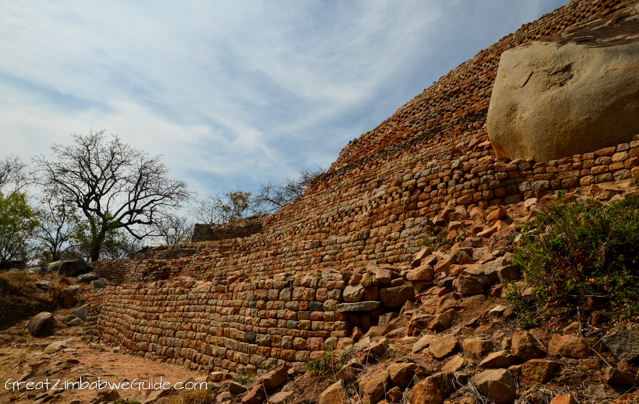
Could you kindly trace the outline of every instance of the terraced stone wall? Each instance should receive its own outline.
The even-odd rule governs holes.
[[[319,276],[290,279],[280,276],[273,279],[263,279],[244,281],[233,279],[225,284],[214,282],[194,282],[189,280],[163,281],[144,284],[132,284],[100,291],[91,297],[92,313],[88,320],[88,335],[100,335],[103,341],[122,346],[129,350],[144,353],[146,357],[193,367],[203,366],[240,372],[254,370],[269,359],[281,359],[291,362],[305,362],[320,356],[326,347],[335,348],[340,338],[350,335],[351,330],[345,314],[335,310],[341,302],[345,281],[323,278]]]
[[[639,141],[550,162],[496,160],[485,131],[485,120],[499,57],[504,50],[528,41],[540,39],[638,2],[614,0],[574,1],[511,34],[452,71],[401,108],[377,128],[347,145],[329,171],[310,184],[304,195],[263,220],[261,232],[248,237],[228,239],[159,250],[151,250],[136,259],[120,261],[103,260],[94,264],[95,271],[123,286],[99,292],[93,298],[90,333],[157,359],[234,369],[251,366],[259,357],[299,361],[319,354],[322,344],[333,344],[338,335],[347,335],[349,325],[323,302],[324,320],[309,317],[322,310],[301,310],[318,298],[283,300],[279,282],[328,269],[360,268],[370,264],[397,264],[409,261],[430,229],[431,219],[447,206],[483,207],[513,203],[561,190],[638,177]],[[166,280],[185,275],[209,284],[175,286]],[[296,319],[287,320],[292,302],[297,302]],[[302,286],[318,296],[320,286]],[[269,346],[258,344],[268,335],[272,338]],[[288,328],[288,321],[297,321],[297,328]],[[257,291],[268,298],[255,298]]]
[[[468,211],[476,206],[483,207],[514,203],[560,190],[573,190],[595,184],[608,183],[639,177],[639,139],[629,143],[555,161],[548,164],[525,160],[496,160],[484,150],[439,161],[440,165],[414,163],[415,173],[399,176],[391,161],[381,167],[397,180],[389,187],[382,185],[374,189],[369,180],[355,185],[352,178],[336,184],[350,199],[331,208],[330,204],[308,212],[309,224],[300,218],[285,225],[275,225],[276,214],[266,233],[250,237],[161,249],[154,256],[152,250],[144,254],[145,259],[121,260],[103,260],[94,264],[94,268],[100,275],[117,283],[164,280],[179,276],[189,276],[199,280],[223,279],[229,277],[272,276],[276,274],[296,274],[329,268],[361,267],[369,264],[392,264],[410,261],[412,254],[419,251],[421,242],[430,228],[428,217],[434,217],[445,205],[465,206]],[[314,193],[315,201],[319,202],[319,195]]]

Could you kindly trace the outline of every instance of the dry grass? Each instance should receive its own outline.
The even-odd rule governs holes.
[[[210,404],[215,402],[216,392],[206,389],[197,389],[183,392],[179,394],[175,395],[169,397],[165,404]]]
[[[4,273],[0,273],[0,289],[3,293],[21,295],[27,293],[31,293],[33,289],[37,289],[34,284],[36,278],[32,275],[21,272],[6,272]]]

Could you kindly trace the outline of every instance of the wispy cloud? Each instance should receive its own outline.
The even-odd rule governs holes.
[[[31,2],[5,1],[0,4],[0,121],[1,156],[14,153],[27,160],[34,154],[46,153],[49,144],[69,142],[68,133],[86,133],[91,127],[119,135],[126,141],[154,155],[162,154],[173,175],[189,182],[202,195],[235,187],[254,190],[260,182],[292,176],[303,166],[329,166],[347,141],[370,129],[449,70],[516,28],[563,4],[566,0],[531,0],[523,3],[509,0],[459,0],[401,1],[366,0],[343,2],[312,1],[298,2],[268,1],[237,2],[207,1],[157,1],[152,4],[121,1],[95,3],[81,1]]]

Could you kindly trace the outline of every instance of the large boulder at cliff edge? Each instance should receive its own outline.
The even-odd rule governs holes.
[[[489,137],[497,156],[515,159],[532,157],[537,161],[545,162],[588,152],[630,141],[639,131],[639,5],[602,20],[596,20],[572,31],[537,42],[529,43],[507,51],[501,56],[487,119]]]

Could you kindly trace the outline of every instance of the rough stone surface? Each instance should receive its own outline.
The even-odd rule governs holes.
[[[450,335],[445,335],[436,340],[431,343],[429,348],[431,353],[436,359],[440,359],[454,352],[458,345],[458,341],[454,336]]]
[[[463,351],[471,357],[476,359],[480,359],[490,352],[493,348],[494,344],[492,341],[483,339],[467,339],[463,341]]]
[[[380,308],[382,303],[378,301],[363,301],[365,302],[348,303],[344,303],[337,305],[337,310],[340,312],[353,312],[364,311],[364,312],[376,310]]]
[[[521,374],[519,380],[520,385],[526,388],[540,385],[546,383],[552,379],[552,377],[558,373],[561,367],[559,363],[553,361],[542,359],[533,359],[522,364],[520,370]]]
[[[437,298],[453,291],[459,265],[452,268],[450,255],[436,252],[416,263],[411,262],[432,227],[447,228],[451,221],[461,223],[465,229],[485,239],[483,243],[471,242],[463,247],[476,260],[489,262],[507,251],[518,232],[500,219],[491,227],[470,225],[466,220],[480,220],[495,209],[534,198],[541,202],[555,191],[607,185],[619,179],[639,179],[639,142],[634,140],[601,150],[546,163],[526,160],[497,159],[486,134],[485,118],[500,56],[506,49],[560,32],[601,16],[610,16],[629,2],[625,0],[591,2],[578,0],[525,26],[459,66],[402,107],[379,126],[346,146],[331,169],[309,183],[303,195],[262,220],[261,233],[200,243],[148,248],[125,260],[101,260],[92,264],[93,270],[113,286],[86,294],[91,307],[85,334],[109,344],[118,343],[125,352],[176,365],[205,366],[237,372],[270,359],[298,364],[320,356],[318,337],[338,349],[352,346],[363,330],[368,331],[385,309],[371,312],[338,312],[346,285],[364,287],[364,300],[376,300],[386,275],[376,278],[372,265],[391,271],[391,288],[410,283],[419,295],[420,302],[407,301],[404,312],[415,314],[405,332],[413,337],[421,334],[441,311],[433,311]],[[433,266],[437,276],[431,281],[408,282],[405,277],[414,264]],[[0,310],[0,328],[10,313],[23,313],[22,320],[49,308],[22,307],[18,310]],[[295,338],[306,340],[306,349],[292,348]],[[415,311],[421,301],[428,314],[425,318]],[[459,229],[449,232],[450,239],[460,236]],[[501,291],[497,286],[489,292],[497,297]],[[446,329],[440,320],[432,325]],[[393,331],[388,338],[404,336]],[[477,245],[487,248],[480,256]],[[294,346],[305,346],[299,339]]]
[[[73,285],[63,289],[62,294],[64,308],[71,308],[78,304],[78,297],[81,291],[82,291],[82,287],[78,285]]]
[[[49,264],[49,270],[53,271],[57,271],[61,275],[73,277],[84,274],[90,272],[91,269],[84,260],[67,260],[63,261],[59,261]]]
[[[606,346],[615,356],[618,360],[625,360],[629,362],[633,362],[639,360],[639,330],[629,330],[629,331],[614,333],[603,338],[603,341]]]
[[[553,355],[559,355],[570,358],[575,358],[580,359],[590,357],[592,352],[589,347],[588,342],[585,338],[577,334],[570,334],[568,335],[554,335],[549,342],[549,353]]]
[[[339,380],[330,386],[320,394],[319,400],[319,404],[348,404],[346,389],[343,380]]]
[[[528,331],[517,331],[513,334],[512,341],[512,350],[514,355],[525,361],[536,358],[541,358],[546,356],[546,352],[544,348],[537,339],[532,336]]]
[[[413,387],[409,395],[408,400],[409,404],[442,404],[447,397],[455,391],[454,383],[455,377],[452,372],[442,372],[429,377],[428,377],[421,381]]]
[[[53,334],[55,325],[55,320],[52,314],[48,312],[42,312],[32,318],[28,323],[27,328],[30,334],[35,337],[39,338],[48,336]]]
[[[250,390],[248,392],[243,398],[242,396],[241,404],[261,404],[266,400],[267,396],[264,386],[257,384]]]
[[[397,307],[403,305],[407,301],[413,299],[414,295],[414,288],[410,285],[404,285],[400,286],[381,289],[380,293],[382,302],[384,306],[390,308]]]
[[[395,363],[397,364],[390,365],[387,369],[391,381],[393,385],[398,386],[402,388],[406,388],[414,376],[417,365],[414,363]]]
[[[490,398],[497,404],[510,404],[516,397],[516,381],[512,374],[507,369],[497,369],[493,370],[487,370],[476,375],[472,379],[480,392]]]
[[[84,321],[86,321],[89,314],[89,305],[83,305],[83,306],[71,312],[71,314]]]
[[[506,351],[500,351],[491,353],[483,360],[482,360],[478,366],[481,368],[485,368],[489,369],[496,368],[507,368],[513,365],[517,362],[517,358],[513,355]]]
[[[261,384],[268,389],[274,389],[284,383],[288,377],[288,372],[289,366],[285,363],[277,366],[261,376],[258,380],[258,384]]]
[[[635,134],[639,133],[639,121],[633,118],[639,115],[639,78],[635,72],[639,63],[639,42],[632,40],[610,42],[576,43],[560,35],[541,42],[530,43],[507,51],[502,54],[488,112],[488,134],[498,157],[505,156],[513,159],[533,157],[537,161],[548,161],[596,150],[630,141]],[[584,36],[598,37],[598,30],[587,26],[581,29],[582,34],[573,33],[573,37]],[[635,35],[639,34],[639,28],[627,18],[617,20],[615,24],[624,25],[633,30]]]
[[[375,404],[383,397],[389,383],[389,373],[385,370],[381,370],[368,377],[362,379],[359,384],[359,390],[362,401],[363,404]]]

